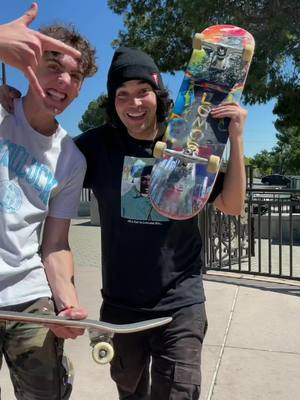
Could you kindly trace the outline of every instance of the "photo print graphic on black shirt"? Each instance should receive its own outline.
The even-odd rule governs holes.
[[[121,216],[132,223],[153,224],[169,221],[169,219],[159,214],[153,207],[149,199],[148,195],[151,172],[155,160],[152,158],[141,158],[126,156],[124,158],[121,191]]]

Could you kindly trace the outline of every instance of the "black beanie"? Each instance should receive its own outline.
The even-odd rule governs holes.
[[[151,57],[142,51],[137,49],[130,48],[122,46],[115,51],[108,74],[107,85],[108,96],[110,100],[114,100],[116,90],[125,82],[131,80],[142,80],[147,82],[155,89],[165,90],[160,73],[158,68]]]

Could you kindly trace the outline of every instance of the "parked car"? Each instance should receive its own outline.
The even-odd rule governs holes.
[[[291,183],[290,179],[282,175],[278,174],[274,174],[272,175],[268,175],[261,178],[261,183],[265,184],[281,186],[287,186]]]
[[[259,204],[261,205],[255,204],[253,204],[252,207],[252,213],[255,214],[263,215],[267,213],[268,211],[268,206],[264,204]]]

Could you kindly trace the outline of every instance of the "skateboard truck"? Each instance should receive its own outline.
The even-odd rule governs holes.
[[[201,33],[196,33],[194,37],[193,38],[193,49],[197,50],[201,50],[203,48],[203,44],[205,44],[209,45],[209,43],[205,40],[205,36]],[[247,44],[243,50],[243,54],[242,58],[244,62],[250,63],[252,59],[254,51],[254,47],[255,46]],[[224,49],[224,52],[228,47],[230,50],[231,46],[227,46],[223,44],[220,48]],[[235,48],[233,47],[232,47],[233,50]]]
[[[174,157],[184,162],[197,163],[207,165],[207,169],[209,173],[217,173],[219,167],[220,161],[220,157],[213,155],[209,156],[208,158],[200,157],[194,154],[193,147],[190,152],[185,150],[181,151],[174,150],[167,148],[167,144],[164,142],[158,141],[155,145],[153,152],[154,157],[157,159],[161,159],[165,155],[169,155]]]

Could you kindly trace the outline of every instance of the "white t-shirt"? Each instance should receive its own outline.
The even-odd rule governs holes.
[[[28,123],[23,111],[23,100],[18,98],[15,102],[15,110],[13,114],[8,114],[0,105],[0,307],[22,303],[46,296],[50,297],[51,293],[40,257],[38,253],[42,224],[47,216],[65,219],[69,219],[77,215],[82,184],[86,168],[86,163],[84,158],[64,129],[59,126],[54,135],[50,136],[43,135],[33,129]]]

